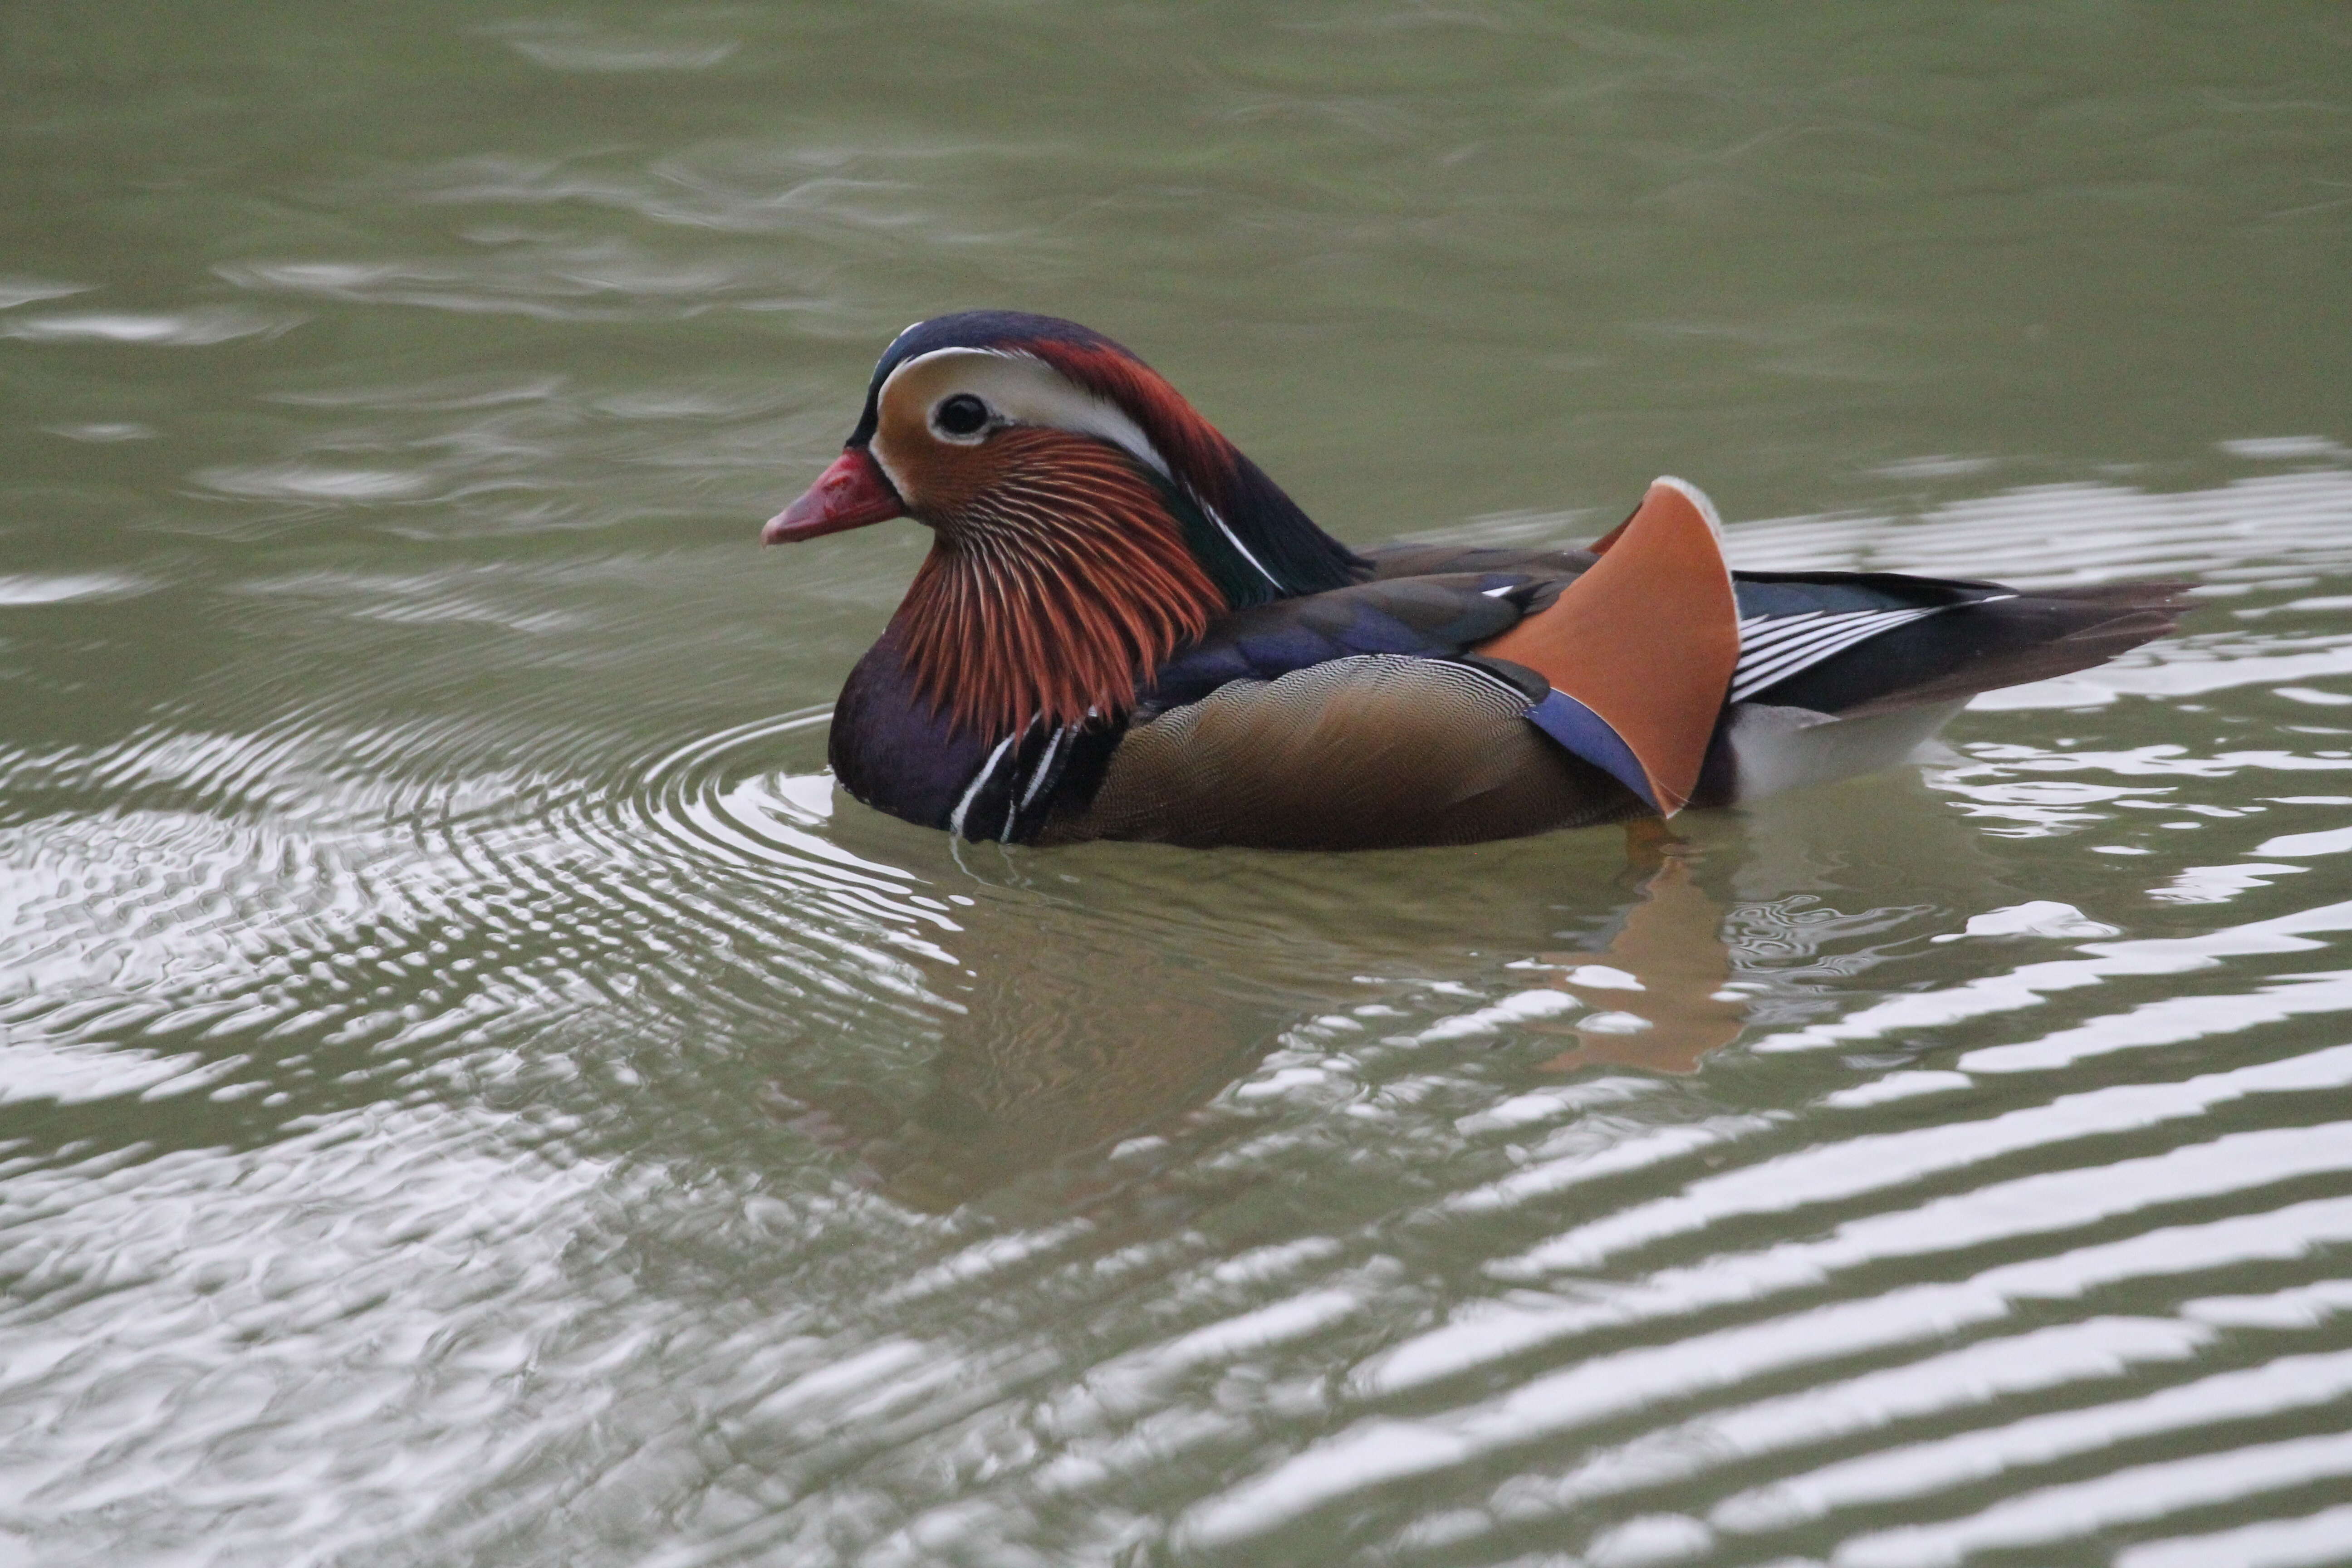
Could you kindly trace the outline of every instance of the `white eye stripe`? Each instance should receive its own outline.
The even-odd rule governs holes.
[[[1204,516],[1245,563],[1279,591],[1280,580],[1257,558],[1213,505],[1174,475],[1169,462],[1138,424],[1118,405],[1076,385],[1042,358],[1015,351],[949,348],[912,357],[896,367],[883,384],[877,401],[887,405],[898,380],[923,367],[940,366],[950,379],[925,415],[925,425],[935,438],[955,445],[975,447],[1003,424],[1040,426],[1095,437],[1118,446],[1192,496]],[[970,434],[960,435],[942,429],[937,422],[938,410],[961,394],[978,397],[990,413],[989,422]],[[868,448],[888,479],[905,494],[906,488],[896,455],[887,450],[887,420]]]
[[[1169,464],[1138,425],[1114,404],[1078,388],[1044,361],[1029,354],[1003,351],[951,347],[912,357],[892,370],[878,395],[888,400],[895,384],[919,368],[955,363],[953,386],[940,400],[961,391],[980,397],[996,417],[1010,423],[1051,427],[1104,438],[1129,452],[1164,478],[1172,476]],[[876,451],[887,472],[892,468],[887,453]],[[970,443],[974,437],[946,436],[942,438]]]

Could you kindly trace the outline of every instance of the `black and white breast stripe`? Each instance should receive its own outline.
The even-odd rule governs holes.
[[[1021,736],[1016,732],[1003,737],[990,752],[952,809],[947,824],[948,829],[955,837],[968,838],[975,837],[969,831],[969,817],[978,796],[992,781]]]
[[[1041,825],[1053,790],[1068,764],[1072,745],[1087,727],[1084,721],[1046,731],[1034,722],[1025,731],[1003,738],[990,752],[954,805],[945,826],[953,836],[975,841],[991,838],[1015,841],[1026,837]]]
[[[1734,702],[1751,700],[1775,685],[1887,631],[1938,613],[1951,605],[1929,605],[1874,611],[1809,611],[1785,616],[1759,615],[1740,620],[1741,651],[1727,697]]]

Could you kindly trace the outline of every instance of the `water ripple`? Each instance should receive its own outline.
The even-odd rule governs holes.
[[[76,616],[129,697],[97,718],[37,711],[0,747],[0,1524],[74,1562],[149,1555],[640,1562],[1748,1563],[2320,1561],[2344,1475],[2352,1051],[2325,1032],[2352,1009],[2343,860],[2352,494],[2339,449],[2310,437],[2234,443],[2241,477],[2172,494],[2113,481],[1997,489],[1906,518],[1816,515],[1733,525],[1749,563],[1974,571],[1995,555],[2037,582],[2187,571],[2201,596],[2186,633],[2095,675],[1978,705],[1917,772],[1678,822],[1665,847],[1601,833],[1426,855],[1296,857],[950,847],[846,802],[824,771],[822,706],[914,563],[912,533],[748,566],[740,540],[778,470],[836,445],[839,410],[816,386],[740,370],[598,381],[498,364],[331,366],[271,385],[261,427],[169,471],[173,555],[50,563],[0,579],[9,658]],[[487,155],[381,173],[378,192],[484,225],[356,259],[335,236],[224,266],[226,281],[358,321],[381,310],[667,325],[823,293],[823,268],[648,237],[805,231],[852,257],[929,218],[911,163],[708,146],[658,160]],[[1220,101],[1372,142],[1412,119],[1272,89]],[[634,36],[520,32],[558,69],[656,68]],[[663,226],[630,236],[530,230],[495,208],[617,210]],[[1978,468],[1944,458],[1895,477],[1972,483]]]

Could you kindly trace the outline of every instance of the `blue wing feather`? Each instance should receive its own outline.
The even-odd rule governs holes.
[[[1180,649],[1162,665],[1135,710],[1139,721],[1200,700],[1235,679],[1270,680],[1332,660],[1367,654],[1392,654],[1454,659],[1515,624],[1529,608],[1548,602],[1557,583],[1523,573],[1486,573],[1379,581],[1251,607],[1223,617],[1200,639]]]

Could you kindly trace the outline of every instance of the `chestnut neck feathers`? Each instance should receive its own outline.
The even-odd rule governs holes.
[[[852,445],[882,454],[910,510],[939,535],[894,621],[908,670],[924,701],[970,731],[991,738],[1125,711],[1164,659],[1227,610],[1344,585],[1363,576],[1367,563],[1323,531],[1164,380],[1120,345],[1070,322],[1004,312],[973,312],[918,323],[885,351]],[[1043,413],[1012,413],[976,437],[928,422],[956,387],[1034,400],[1078,422],[1066,429]]]
[[[1004,431],[989,446],[989,467],[979,482],[932,518],[938,537],[896,615],[907,664],[925,701],[982,736],[1018,733],[1038,718],[1050,728],[1130,707],[1139,686],[1179,645],[1200,635],[1228,601],[1193,554],[1160,485],[1121,451],[1089,438],[1045,428]]]

